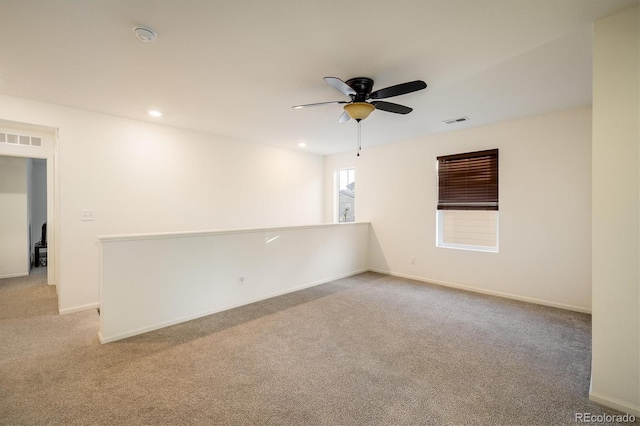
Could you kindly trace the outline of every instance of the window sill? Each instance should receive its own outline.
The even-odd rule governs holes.
[[[461,250],[474,251],[494,253],[499,253],[498,247],[473,246],[469,245],[453,244],[436,244],[436,248],[456,249]]]

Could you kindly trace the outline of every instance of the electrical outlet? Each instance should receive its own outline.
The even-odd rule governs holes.
[[[88,210],[82,210],[81,213],[81,221],[94,221],[95,219],[94,211]]]
[[[414,265],[416,264],[416,259],[415,257],[411,257],[411,264]]]
[[[244,284],[245,277],[240,277],[239,280],[240,284]]]

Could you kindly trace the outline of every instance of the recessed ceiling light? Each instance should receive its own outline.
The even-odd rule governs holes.
[[[155,110],[152,110],[148,111],[149,116],[158,117],[162,116],[162,113],[159,111]]]
[[[300,142],[299,144],[298,142],[298,146],[302,148],[306,147],[308,145],[304,142]]]

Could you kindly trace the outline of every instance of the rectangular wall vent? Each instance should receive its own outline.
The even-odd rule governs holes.
[[[444,120],[443,123],[448,124],[453,124],[469,121],[469,118],[464,116],[462,117],[446,120]]]
[[[16,145],[42,147],[42,138],[35,136],[22,135],[10,133],[0,132],[0,143],[4,143]]]

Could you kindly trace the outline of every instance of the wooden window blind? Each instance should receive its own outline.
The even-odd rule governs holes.
[[[498,149],[437,157],[438,165],[438,202],[437,209],[442,210],[498,210]]]

